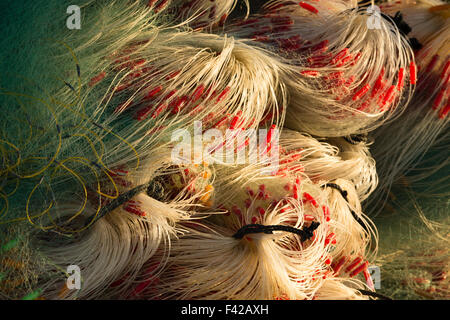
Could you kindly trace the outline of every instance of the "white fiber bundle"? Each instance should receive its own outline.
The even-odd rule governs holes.
[[[376,160],[381,183],[379,190],[371,202],[379,201],[384,203],[392,184],[397,183],[407,174],[410,185],[425,178],[438,169],[448,165],[448,155],[442,151],[435,152],[433,167],[426,170],[419,165],[425,154],[436,145],[441,145],[448,148],[448,135],[444,133],[448,130],[449,92],[450,66],[449,53],[450,33],[449,6],[440,1],[399,1],[395,3],[386,3],[381,6],[383,11],[392,16],[397,15],[397,19],[403,22],[406,35],[415,42],[419,44],[415,51],[416,62],[418,67],[417,86],[412,101],[403,114],[393,122],[387,124],[373,133],[376,142],[373,147],[373,153]]]
[[[40,244],[37,250],[46,260],[48,264],[63,270],[69,265],[76,265],[80,267],[82,278],[82,287],[80,291],[64,290],[65,278],[59,279],[41,280],[40,285],[47,289],[43,297],[49,298],[66,299],[79,298],[120,297],[122,293],[128,291],[135,286],[137,276],[148,260],[157,252],[165,256],[170,248],[170,241],[177,236],[176,222],[189,219],[196,198],[180,192],[176,197],[172,197],[164,182],[174,176],[174,170],[160,166],[168,159],[152,158],[143,163],[140,175],[127,174],[127,168],[123,166],[117,170],[118,176],[114,177],[120,193],[118,197],[111,199],[100,197],[96,202],[94,195],[90,199],[90,203],[84,208],[83,215],[72,213],[79,209],[79,203],[74,200],[58,204],[58,212],[65,223],[57,223],[55,228],[35,234],[35,239]],[[163,256],[153,271],[157,272],[165,263]],[[63,237],[66,233],[71,233],[75,236]]]
[[[304,220],[302,205],[292,197],[285,197],[286,202],[293,207],[285,212],[281,206],[271,206],[269,201],[255,203],[246,210],[244,201],[237,199],[230,204],[217,198],[221,191],[217,190],[216,198],[227,210],[227,215],[213,215],[213,222],[199,222],[195,224],[184,225],[186,232],[178,241],[173,243],[172,254],[168,261],[171,267],[161,275],[160,283],[156,288],[155,293],[162,298],[201,299],[271,299],[285,295],[296,299],[312,298],[313,293],[320,285],[326,272],[327,252],[323,242],[326,235],[324,228],[317,228],[316,241],[308,240],[302,243],[297,235],[285,232],[248,234],[240,240],[232,237],[240,228],[253,222],[265,225],[281,225],[297,227],[306,227],[312,223]],[[322,221],[323,217],[322,209],[308,209],[308,214]],[[246,196],[243,189],[240,194]],[[319,188],[315,192],[322,192]]]
[[[287,111],[286,127],[319,136],[335,137],[371,131],[386,121],[402,112],[412,93],[410,80],[416,77],[415,69],[410,75],[410,66],[414,64],[411,50],[406,39],[401,34],[393,22],[386,19],[380,19],[376,29],[369,24],[370,15],[364,10],[343,2],[329,5],[330,1],[302,1],[298,3],[287,1],[283,3],[277,2],[267,14],[253,16],[244,21],[230,25],[227,29],[227,33],[240,38],[248,39],[276,53],[285,64],[282,80],[287,85],[289,101]]]
[[[211,217],[203,220],[179,223],[184,235],[173,242],[167,269],[162,272],[153,286],[149,286],[141,293],[143,298],[174,299],[314,299],[327,279],[338,276],[342,284],[330,287],[336,290],[334,298],[339,299],[359,296],[354,289],[349,288],[342,282],[363,272],[367,276],[367,259],[372,257],[368,247],[373,237],[376,241],[376,232],[361,212],[358,196],[351,182],[344,180],[329,181],[336,186],[313,184],[304,171],[313,151],[312,143],[304,136],[305,159],[293,158],[294,153],[280,154],[280,163],[284,164],[275,176],[264,174],[270,164],[255,164],[240,166],[217,164],[213,166],[215,178],[210,188],[212,204],[218,211],[210,211]],[[301,235],[292,233],[292,229],[301,230],[311,233],[303,239]],[[328,289],[323,292],[323,297],[328,297],[330,293]],[[252,227],[260,231],[246,233]],[[264,228],[272,228],[272,232],[266,233]]]
[[[278,105],[283,103],[284,90],[278,79],[278,69],[276,61],[272,60],[262,51],[230,38],[197,33],[179,31],[179,32],[160,32],[152,44],[139,48],[137,53],[124,56],[120,51],[115,58],[119,61],[118,65],[122,73],[118,72],[110,88],[114,102],[112,106],[104,106],[114,120],[119,119],[128,125],[123,129],[128,137],[140,136],[141,153],[147,150],[153,140],[164,141],[161,137],[162,133],[176,130],[196,120],[201,121],[203,129],[215,128],[223,130],[224,128],[239,129],[256,128],[262,120],[269,118],[274,122],[282,121],[284,117],[282,108]]]
[[[171,15],[175,21],[186,23],[195,30],[209,29],[215,27],[222,27],[230,14],[237,4],[237,0],[149,0],[147,5],[157,12],[166,9],[167,13]],[[248,0],[244,2],[249,9]]]
[[[365,137],[353,136],[354,142],[351,136],[344,138],[331,138],[320,141],[308,136],[288,129],[284,129],[280,137],[280,143],[283,147],[282,152],[291,153],[291,159],[295,158],[300,159],[306,173],[314,182],[331,180],[342,178],[352,181],[358,193],[359,200],[363,201],[374,191],[378,183],[378,179],[374,161],[369,152]]]

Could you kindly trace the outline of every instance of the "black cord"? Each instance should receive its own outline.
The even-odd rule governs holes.
[[[408,41],[412,49],[416,51],[416,50],[420,50],[423,46],[418,40],[417,38],[408,38],[407,35],[408,34],[412,31],[412,29],[403,19],[403,17],[400,11],[397,11],[394,16],[394,17],[381,13],[381,16],[391,23],[393,22]]]
[[[163,188],[161,184],[156,181],[152,180],[145,184],[140,185],[122,194],[104,207],[100,211],[97,217],[97,221],[99,219],[108,213],[114,210],[131,199],[139,193],[145,191],[151,197],[160,200],[161,195],[164,194]]]
[[[245,225],[236,232],[233,236],[236,239],[242,239],[245,235],[253,233],[260,233],[271,234],[275,231],[281,231],[290,232],[299,235],[302,242],[303,242],[311,238],[315,229],[317,229],[320,224],[319,222],[315,222],[313,221],[310,226],[302,229],[298,229],[293,227],[280,225],[271,225],[251,224]]]
[[[344,190],[338,185],[334,183],[328,183],[323,187],[329,187],[334,189],[340,192],[341,195],[348,204],[348,192],[345,190]],[[350,208],[351,213],[354,218],[364,229],[364,230],[368,232],[367,227],[363,222],[359,216],[352,210]]]
[[[412,30],[412,28],[403,20],[403,16],[400,11],[397,11],[392,19],[400,31],[404,33],[404,35],[405,35],[409,34]]]
[[[116,209],[131,199],[138,194],[144,191],[148,194],[147,195],[159,201],[163,199],[164,193],[164,189],[161,183],[155,180],[152,180],[148,182],[135,187],[125,192],[120,195],[115,199],[100,209],[100,210],[94,221],[90,219],[87,220],[81,219],[79,221],[73,220],[70,224],[73,230],[77,230],[78,228],[82,228],[87,226],[91,227],[99,220],[110,212]]]
[[[423,46],[418,40],[417,38],[409,38],[409,43],[412,49],[416,51],[416,50],[420,50]]]
[[[378,293],[366,290],[361,289],[357,290],[364,295],[374,297],[383,300],[393,300],[392,298]]]
[[[348,142],[353,145],[356,145],[362,142],[366,142],[367,140],[367,135],[365,134],[356,134],[354,135],[344,136],[343,138]]]
[[[343,198],[348,202],[348,197],[347,199],[348,194],[347,191],[343,190],[340,186],[334,183],[328,183],[324,186],[327,187],[329,187],[338,190]]]
[[[63,236],[67,236],[67,232],[72,233],[72,240],[76,239],[80,236],[78,230],[83,229],[87,227],[91,228],[94,224],[107,214],[116,209],[131,199],[139,193],[146,191],[147,195],[159,201],[164,200],[164,189],[162,185],[159,181],[153,180],[147,183],[137,186],[120,195],[115,199],[100,209],[98,214],[93,221],[91,217],[87,218],[83,216],[79,216],[69,222],[65,221],[56,221],[55,223],[65,227],[65,231],[61,232],[57,230],[49,230],[55,232],[51,234],[47,232],[37,234],[40,239],[48,242],[52,241],[54,245],[59,245],[58,237]],[[62,239],[66,240],[68,239],[64,238]],[[62,218],[58,219],[62,220]]]

